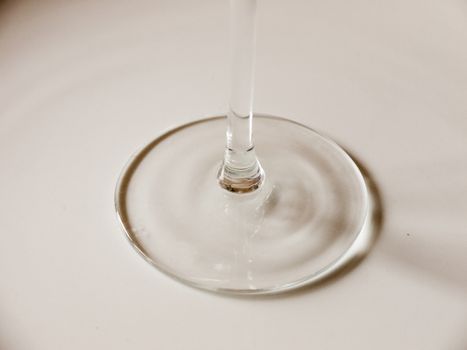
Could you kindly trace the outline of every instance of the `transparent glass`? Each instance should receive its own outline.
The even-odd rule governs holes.
[[[151,264],[173,277],[192,286],[219,292],[243,294],[264,294],[280,292],[315,283],[336,273],[352,263],[368,250],[375,231],[375,197],[368,180],[350,156],[336,143],[305,126],[287,119],[252,114],[256,0],[231,0],[231,54],[232,80],[228,115],[199,120],[176,128],[163,134],[135,154],[124,169],[117,186],[115,199],[118,216],[126,234],[135,249]],[[255,128],[253,145],[253,118]]]

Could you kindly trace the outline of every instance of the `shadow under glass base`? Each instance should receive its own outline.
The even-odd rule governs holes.
[[[254,125],[256,152],[266,175],[262,188],[248,194],[235,194],[222,189],[217,182],[216,177],[224,152],[226,117],[214,117],[193,122],[176,128],[163,134],[134,155],[125,168],[117,185],[115,200],[118,217],[131,244],[149,263],[171,276],[191,286],[218,292],[241,294],[270,294],[286,291],[318,282],[336,273],[366,253],[374,233],[373,221],[374,201],[367,181],[354,161],[336,143],[301,124],[282,118],[254,115]]]

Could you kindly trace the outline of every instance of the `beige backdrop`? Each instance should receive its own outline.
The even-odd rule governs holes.
[[[371,253],[355,270],[331,284],[287,296],[249,299],[217,296],[180,285],[150,267],[130,247],[120,230],[113,210],[113,190],[119,172],[130,154],[164,129],[197,117],[223,113],[226,108],[228,0],[130,0],[0,1],[0,348],[13,350],[90,349],[379,349],[467,350],[467,22],[467,3],[460,0],[433,0],[353,1],[259,0],[256,111],[290,117],[322,131],[340,141],[369,168],[381,188],[385,209],[383,230]]]

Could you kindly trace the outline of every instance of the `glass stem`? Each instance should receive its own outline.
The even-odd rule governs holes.
[[[223,161],[218,176],[219,184],[226,190],[238,193],[248,193],[260,187],[264,177],[264,173],[256,156],[252,140],[254,69],[256,10],[256,0],[230,0],[231,7],[230,30],[230,92],[229,109],[227,115],[226,148]]]

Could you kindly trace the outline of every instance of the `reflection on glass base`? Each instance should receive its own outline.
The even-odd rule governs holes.
[[[192,286],[218,292],[241,294],[268,294],[281,292],[318,282],[336,273],[366,253],[374,233],[373,221],[374,199],[364,176],[352,159],[333,141],[302,125],[286,119],[267,116],[254,116],[254,123],[256,151],[265,173],[265,178],[260,188],[253,192],[244,194],[231,193],[220,187],[216,178],[224,152],[225,117],[208,118],[184,125],[163,134],[134,155],[124,170],[116,189],[116,209],[123,228],[131,244],[149,263],[171,276]]]

